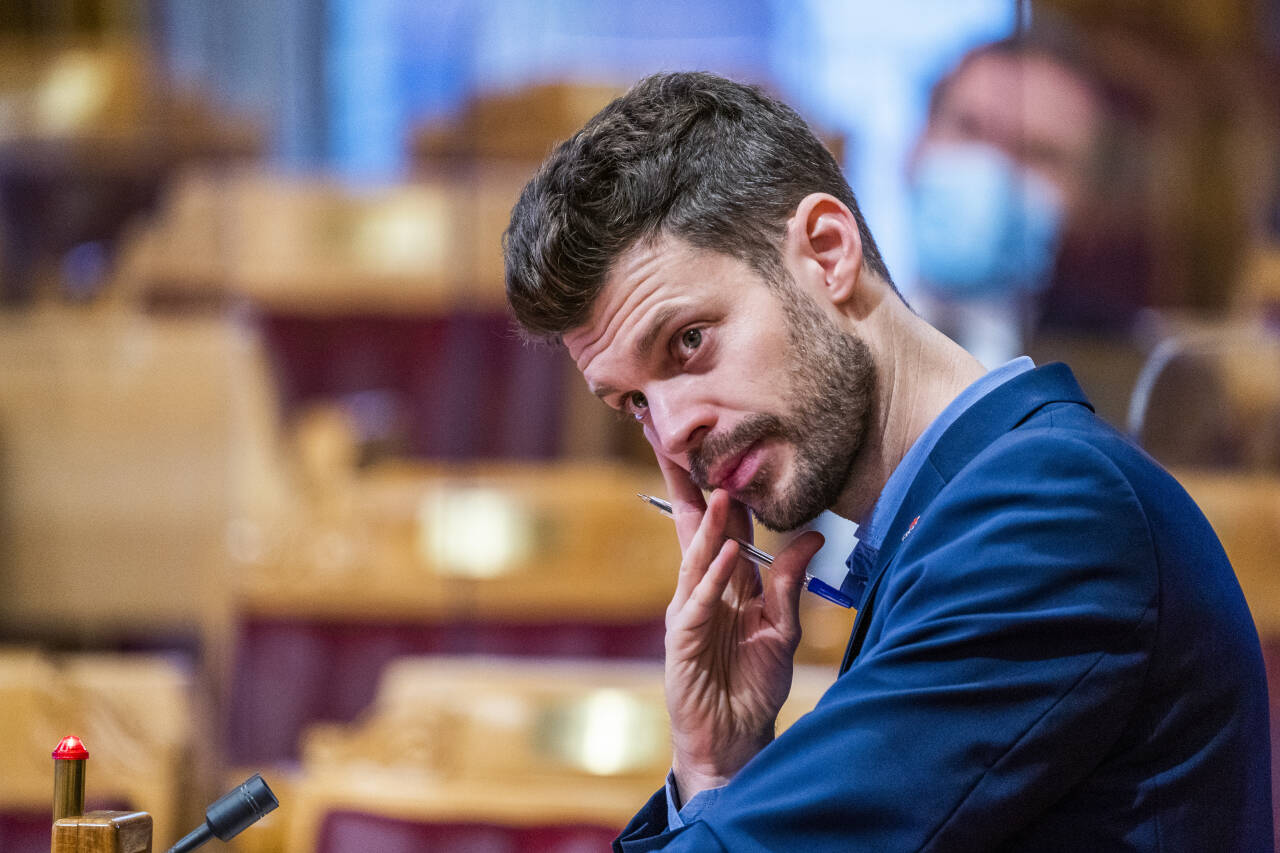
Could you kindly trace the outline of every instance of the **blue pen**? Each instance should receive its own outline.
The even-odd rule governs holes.
[[[852,608],[854,603],[850,597],[806,571],[805,576],[807,590],[842,607]],[[743,557],[759,565],[769,567],[773,562],[773,556],[736,537],[729,537],[741,547]],[[637,493],[637,497],[669,518],[673,518],[672,505],[667,501],[648,495]]]

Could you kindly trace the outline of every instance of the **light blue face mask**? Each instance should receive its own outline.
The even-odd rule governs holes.
[[[921,284],[938,295],[962,297],[985,297],[1038,291],[1046,286],[1058,247],[1062,216],[1061,194],[1046,179],[1022,169],[1001,150],[985,144],[932,144],[921,155],[911,184],[912,226]]]

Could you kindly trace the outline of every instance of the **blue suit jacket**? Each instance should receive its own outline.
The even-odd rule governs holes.
[[[1272,837],[1267,693],[1258,637],[1236,579],[1214,532],[1182,488],[1146,455],[1095,417],[1067,367],[1053,364],[1015,377],[974,404],[945,432],[916,478],[884,541],[841,673],[816,707],[755,757],[693,823],[668,831],[665,796],[659,791],[614,844],[621,851],[1045,851],[1271,851]]]

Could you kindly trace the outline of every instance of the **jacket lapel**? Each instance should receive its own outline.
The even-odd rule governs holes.
[[[857,614],[852,634],[839,670],[841,675],[848,670],[860,652],[867,633],[881,579],[913,527],[942,488],[974,457],[998,438],[1018,426],[1046,405],[1059,402],[1079,403],[1093,409],[1066,364],[1055,363],[1020,374],[1001,385],[974,403],[943,433],[913,482],[900,508],[886,532],[874,565],[862,606]]]

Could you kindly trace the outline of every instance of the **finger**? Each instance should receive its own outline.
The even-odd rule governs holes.
[[[718,505],[723,500],[725,507],[724,523],[721,535],[726,538],[735,538],[747,543],[754,542],[754,528],[749,508],[744,504],[731,497],[727,491],[718,488],[708,497],[708,503]],[[741,601],[760,596],[762,590],[760,573],[754,562],[740,555],[740,570],[730,582],[734,588],[736,600]]]
[[[701,626],[710,620],[721,603],[729,581],[733,577],[739,561],[740,547],[734,540],[726,540],[690,597],[689,605],[684,608],[682,614],[685,629]]]
[[[685,548],[678,578],[676,591],[672,602],[675,607],[680,608],[702,580],[720,550],[725,539],[724,529],[728,512],[728,499],[725,493],[713,493],[705,511],[699,519],[699,524]]]
[[[800,627],[799,618],[799,599],[805,583],[805,570],[814,556],[824,543],[824,537],[818,531],[809,531],[793,539],[775,558],[769,576],[764,605],[764,618],[785,635],[798,639]]]
[[[726,527],[727,534],[749,542],[754,542],[754,527],[750,508],[735,499],[730,498]]]
[[[654,447],[655,456],[669,488],[673,502],[687,503],[701,507],[705,504],[702,492],[692,481],[687,470],[680,462],[659,449]]]
[[[672,506],[672,514],[682,546],[686,546],[694,534],[700,524],[707,505],[702,492],[692,481],[687,471],[675,461],[660,452],[654,451],[667,488],[667,492]]]

